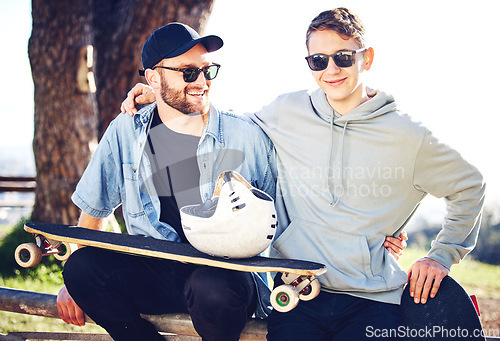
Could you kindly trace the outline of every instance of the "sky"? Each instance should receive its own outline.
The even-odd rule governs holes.
[[[27,51],[28,40],[31,33],[31,0],[18,0],[14,1],[0,0],[0,63],[2,70],[0,77],[0,149],[10,148],[19,146],[26,150],[25,146],[30,146],[33,138],[33,85]]]
[[[499,80],[500,70],[494,59],[500,55],[500,45],[496,42],[500,31],[496,18],[497,10],[493,1],[431,0],[408,1],[394,0],[309,1],[293,0],[216,0],[205,34],[216,34],[222,37],[225,43],[223,48],[213,54],[213,60],[222,65],[219,75],[212,83],[214,103],[222,109],[231,109],[241,112],[256,111],[282,93],[317,87],[306,64],[305,32],[311,20],[323,10],[341,6],[347,7],[360,16],[366,27],[368,43],[375,51],[374,63],[368,75],[368,86],[393,94],[400,109],[425,125],[441,140],[456,149],[482,172],[487,182],[487,205],[498,208],[500,204],[500,154],[496,148],[500,147],[499,139],[500,113],[495,100],[500,94]],[[0,1],[0,41],[2,48],[0,59],[2,67],[0,88],[0,150],[19,148],[29,159],[33,133],[33,87],[27,53],[27,44],[31,31],[31,4],[29,0]],[[429,206],[441,205],[431,201]]]

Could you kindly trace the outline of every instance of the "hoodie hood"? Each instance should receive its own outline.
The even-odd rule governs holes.
[[[367,120],[372,118],[377,117],[396,110],[396,105],[393,96],[381,91],[368,89],[370,100],[367,101],[358,106],[348,113],[335,119],[337,124],[342,125],[346,122],[359,121]],[[335,115],[335,112],[328,102],[324,91],[320,89],[317,89],[310,94],[312,104],[318,116],[327,122],[331,123],[332,119]]]
[[[381,91],[375,91],[368,89],[370,99],[355,108],[343,116],[337,114],[328,102],[326,95],[322,89],[317,89],[311,93],[310,97],[312,106],[319,117],[330,124],[330,146],[327,161],[328,175],[330,175],[332,170],[332,155],[334,151],[333,135],[334,137],[333,128],[334,124],[343,127],[339,153],[340,155],[340,169],[344,169],[344,144],[347,127],[349,123],[365,121],[385,114],[396,110],[396,104],[393,97]],[[331,196],[331,200],[330,205],[335,208],[344,193],[344,186],[343,171],[341,171],[340,190],[337,194],[333,192],[330,182],[331,177],[328,176],[326,185],[330,192]]]

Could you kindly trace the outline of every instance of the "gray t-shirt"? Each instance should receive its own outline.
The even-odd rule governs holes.
[[[158,114],[157,110],[155,110],[151,127],[148,137],[148,143],[145,149],[151,163],[153,176],[153,182],[161,203],[161,208],[160,221],[167,223],[175,229],[183,242],[187,242],[184,233],[182,229],[179,210],[182,206],[197,204],[201,203],[199,184],[200,174],[197,162],[196,153],[200,137],[178,133],[171,130],[162,122]]]

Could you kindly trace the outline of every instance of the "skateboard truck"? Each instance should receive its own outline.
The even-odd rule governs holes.
[[[15,261],[21,266],[27,268],[39,264],[43,256],[54,255],[55,258],[60,261],[64,261],[68,259],[71,253],[70,244],[58,241],[50,240],[39,234],[35,236],[36,243],[23,243],[18,246],[15,251]]]
[[[311,300],[317,296],[320,292],[321,286],[319,282],[315,276],[305,276],[283,273],[281,277],[285,284],[276,287],[271,293],[271,303],[274,309],[280,312],[288,312],[295,308],[300,300],[306,301]]]

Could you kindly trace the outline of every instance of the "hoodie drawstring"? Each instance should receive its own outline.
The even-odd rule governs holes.
[[[330,188],[330,170],[332,161],[333,143],[333,126],[334,118],[332,114],[330,129],[331,136],[330,143],[330,151],[328,164],[328,168],[327,187],[330,191],[331,199],[330,205],[332,208],[336,207],[344,193],[343,177],[344,171],[343,173],[344,159],[344,145],[346,129],[348,123],[347,121],[344,123],[342,135],[341,145],[340,168],[340,181],[341,191],[339,195],[335,200],[334,192]]]

